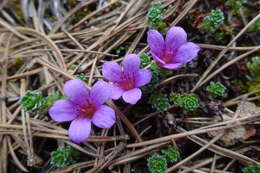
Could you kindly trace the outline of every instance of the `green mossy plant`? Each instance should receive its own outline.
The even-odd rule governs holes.
[[[171,93],[170,96],[170,101],[174,103],[175,104],[177,104],[182,108],[187,111],[192,111],[196,110],[199,106],[199,98],[196,94],[192,93],[192,94],[185,93],[181,95],[182,94],[176,93]]]
[[[243,172],[244,173],[259,173],[260,171],[260,165],[259,164],[249,163],[247,167],[242,170]]]
[[[51,164],[57,167],[63,167],[67,165],[71,164],[75,162],[74,159],[75,155],[74,154],[73,148],[70,146],[67,146],[59,148],[57,150],[52,152],[51,155]]]
[[[153,173],[166,173],[167,167],[167,161],[165,157],[156,153],[156,154],[153,155],[147,159],[147,167],[148,167],[150,172]]]
[[[202,26],[202,29],[206,30],[209,33],[207,34],[211,34],[215,32],[221,25],[222,24],[224,23],[224,18],[225,20],[224,13],[220,10],[212,10],[210,15],[205,17],[204,18]]]
[[[87,79],[85,74],[81,73],[80,74],[76,74],[75,77],[83,81],[86,81]]]
[[[152,109],[153,108],[157,110],[162,112],[167,110],[169,109],[171,105],[170,106],[169,100],[166,94],[158,93],[156,94],[152,94],[149,99],[148,103],[152,105]]]
[[[143,68],[151,64],[152,60],[151,62],[151,58],[148,54],[144,53],[140,55],[141,63],[141,68]]]
[[[148,12],[147,16],[148,20],[148,27],[151,29],[159,30],[163,32],[165,32],[167,26],[164,22],[163,20],[163,16],[162,16],[165,11],[166,11],[165,9],[160,2],[156,2],[155,4],[154,2]]]
[[[164,150],[161,151],[164,157],[166,158],[167,162],[172,163],[177,162],[180,158],[180,154],[175,148],[174,149],[172,145],[170,145],[169,144],[168,149]]]
[[[41,92],[33,91],[27,91],[25,95],[21,98],[19,102],[22,108],[26,110],[27,112],[35,114],[43,114],[48,111],[48,109],[52,106],[54,102],[63,98],[66,98],[57,93],[54,93],[46,97],[43,96]]]
[[[46,102],[46,99],[43,97],[41,92],[28,91],[20,100],[20,104],[22,108],[26,110],[27,112],[34,113],[38,113],[42,111],[45,106]]]
[[[247,63],[247,66],[250,72],[252,77],[255,77],[260,76],[260,56],[254,56],[256,57],[252,57],[250,62]]]
[[[206,90],[210,96],[214,97],[213,98],[217,97],[224,96],[226,89],[226,87],[222,84],[219,82],[210,82],[210,84],[206,89]]]

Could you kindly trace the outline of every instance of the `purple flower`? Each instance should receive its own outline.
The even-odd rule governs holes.
[[[165,41],[163,37],[158,31],[154,30],[149,30],[148,33],[147,41],[149,46],[151,50],[151,53],[154,59],[157,63],[160,66],[166,69],[174,70],[180,68],[182,64],[184,64],[190,61],[197,56],[198,53],[200,49],[197,45],[191,42],[187,42],[187,35],[183,28],[179,27],[172,27],[167,31]]]
[[[135,104],[141,97],[142,92],[141,91],[138,87],[144,86],[150,82],[152,76],[151,72],[145,69],[139,69],[140,65],[140,57],[135,54],[129,54],[124,58],[123,63],[123,68],[120,67],[117,63],[113,61],[107,62],[103,65],[102,72],[103,76],[108,80],[112,82],[111,87],[112,96],[110,97],[113,99],[118,99],[122,96],[124,101],[131,104]]]
[[[68,100],[60,100],[56,101],[49,111],[51,118],[55,121],[59,122],[72,121],[68,130],[69,138],[73,141],[77,143],[83,142],[88,139],[91,131],[91,122],[96,126],[102,128],[110,128],[115,122],[115,111],[111,108],[103,104],[110,98],[111,93],[107,83],[102,81],[96,82],[90,91],[87,89],[82,81],[77,79],[73,79],[66,82],[64,86],[64,93],[68,96]]]

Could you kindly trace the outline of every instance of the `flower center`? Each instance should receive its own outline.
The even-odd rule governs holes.
[[[122,79],[118,82],[117,83],[119,87],[125,90],[129,90],[135,88],[135,81],[133,76],[130,76],[130,74],[125,74],[120,78]]]
[[[173,58],[175,55],[175,53],[171,51],[166,51],[163,58],[162,58],[164,62],[168,64],[168,63],[172,63],[173,62]]]
[[[92,119],[95,112],[96,112],[96,108],[93,103],[90,102],[89,104],[85,106],[85,105],[80,107],[80,112],[81,112],[79,116],[82,118],[85,118]]]

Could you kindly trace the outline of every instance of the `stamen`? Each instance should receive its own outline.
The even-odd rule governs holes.
[[[80,109],[81,114],[79,116],[83,118],[85,118],[92,119],[95,112],[96,112],[96,108],[95,108],[94,104],[89,102],[89,104],[87,105],[81,106]]]

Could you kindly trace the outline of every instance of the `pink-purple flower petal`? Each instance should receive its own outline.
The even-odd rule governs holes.
[[[148,70],[144,69],[140,69],[142,70],[139,70],[136,76],[136,80],[135,81],[136,87],[140,87],[145,85],[149,83],[150,82],[152,77],[152,73]]]
[[[103,81],[97,81],[93,86],[91,90],[90,95],[92,101],[96,107],[98,107],[106,102],[110,97],[112,93],[108,83],[107,83]]]
[[[57,100],[49,110],[49,114],[54,121],[61,122],[70,121],[74,119],[75,119],[78,114],[77,108],[76,107],[71,101],[67,100]]]
[[[181,67],[182,63],[176,63],[172,64],[166,64],[162,65],[163,68],[171,70],[175,70]]]
[[[121,80],[122,72],[121,68],[116,62],[112,61],[108,62],[106,62],[102,67],[102,73],[105,78],[110,81],[115,82]]]
[[[91,120],[86,118],[78,118],[74,120],[73,120],[70,125],[68,132],[69,134],[69,138],[73,141],[77,143],[79,143],[83,142],[87,140],[90,134],[91,130]]]
[[[111,93],[110,98],[114,100],[115,100],[119,99],[122,95],[124,91],[124,90],[114,84],[110,84],[109,86],[111,90]]]
[[[191,42],[186,42],[188,43],[183,44],[178,50],[175,57],[174,56],[174,61],[179,63],[183,63],[183,64],[188,62],[195,58],[197,56],[200,49],[200,47],[195,44]]]
[[[163,56],[163,55],[165,48],[164,38],[163,37],[158,31],[154,30],[149,30],[147,34],[147,42],[151,50],[151,52],[152,52],[158,56],[158,57]]]
[[[64,86],[64,91],[65,93],[73,103],[80,105],[86,105],[89,98],[89,91],[86,87],[83,81],[82,81],[78,79],[74,79],[66,82]]]
[[[161,65],[162,64],[166,64],[164,61],[152,52],[151,53],[151,54],[155,61]]]
[[[187,42],[187,35],[185,31],[182,27],[173,27],[169,29],[166,35],[165,43],[166,51],[171,51],[175,52],[180,46]]]
[[[122,98],[123,96],[123,100],[128,103],[132,104],[136,104],[138,100],[139,101],[140,100],[142,93],[140,89],[139,88],[135,88],[124,92]]]
[[[129,73],[138,71],[138,70],[140,66],[140,62],[141,64],[139,56],[135,54],[130,54],[126,56],[123,61],[123,66],[124,72]]]
[[[113,126],[116,120],[115,113],[115,111],[110,107],[105,105],[101,105],[103,106],[100,106],[98,110],[95,113],[93,117],[93,118],[92,122],[95,123],[93,124],[100,128],[109,128]]]

